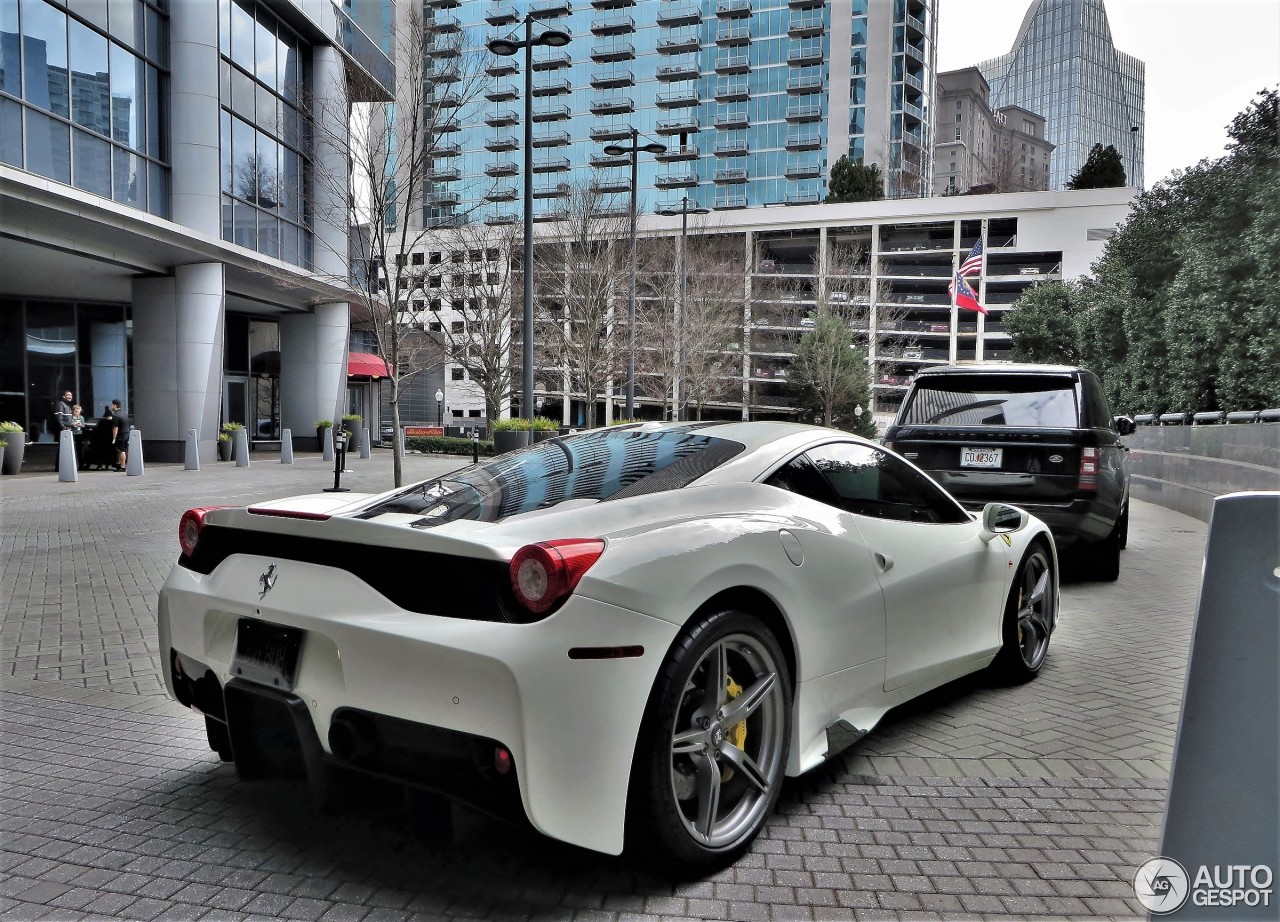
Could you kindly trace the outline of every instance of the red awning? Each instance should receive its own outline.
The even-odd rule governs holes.
[[[390,376],[386,363],[379,357],[373,354],[357,352],[350,352],[348,360],[348,377],[358,376],[376,379]]]

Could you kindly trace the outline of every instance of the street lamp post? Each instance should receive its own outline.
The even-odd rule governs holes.
[[[1140,130],[1140,126],[1134,125],[1130,127],[1131,141],[1131,150],[1130,173],[1131,185],[1140,189],[1137,173],[1136,153],[1138,137]]]
[[[676,320],[675,373],[673,385],[673,418],[677,421],[683,420],[684,332],[686,309],[687,275],[686,263],[688,214],[708,214],[709,209],[698,207],[690,208],[688,195],[682,197],[680,210],[662,210],[660,214],[669,215],[680,214],[682,218],[679,259],[679,288]]]
[[[524,322],[522,414],[531,421],[535,414],[534,402],[533,258],[533,208],[532,204],[533,148],[532,116],[533,112],[533,50],[534,46],[563,47],[571,41],[570,33],[548,28],[535,37],[533,33],[534,16],[526,14],[524,21],[525,38],[522,42],[506,37],[491,40],[487,46],[491,53],[501,56],[515,56],[522,48],[525,52],[524,133],[524,188],[523,193],[524,219],[523,223],[524,235],[523,269],[524,277],[523,318]]]
[[[630,268],[628,310],[628,333],[629,339],[626,386],[626,419],[635,419],[634,404],[636,336],[637,240],[637,217],[638,153],[642,151],[653,154],[665,152],[667,146],[656,142],[640,144],[638,131],[633,126],[630,130],[630,143],[626,145],[607,145],[603,150],[608,156],[630,155],[630,193],[629,216]]]
[[[443,427],[442,416],[442,402],[444,398],[444,393],[440,388],[435,393],[435,398],[437,402],[437,424],[439,427]]]

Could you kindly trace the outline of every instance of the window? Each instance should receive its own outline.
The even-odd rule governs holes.
[[[442,332],[442,324],[438,321],[433,321],[428,324],[428,330],[431,332],[435,332],[437,333]]]
[[[437,265],[441,263],[442,259],[442,253],[439,251],[432,251],[429,255],[429,261],[431,265]]]
[[[490,248],[485,251],[486,259],[493,261],[499,260],[499,250],[496,248]]]
[[[440,312],[442,304],[441,299],[437,298],[433,298],[430,303],[430,310],[434,312]]]
[[[961,130],[958,126],[955,131],[955,140],[959,142],[962,138],[962,134]]]
[[[472,409],[467,411],[467,416],[470,418],[478,418],[482,415],[482,411],[478,409]]]
[[[451,322],[451,332],[457,334],[463,333],[465,330],[465,326],[464,322],[460,320]]]
[[[468,252],[469,261],[474,263],[481,261],[481,251],[477,249],[473,249]]]
[[[411,264],[415,266],[420,266],[424,264],[424,253],[419,252],[412,253]]]
[[[806,454],[834,492],[837,505],[851,513],[876,518],[923,523],[943,524],[971,521],[964,509],[928,478],[901,460],[873,446],[853,443],[832,443],[811,450]]]
[[[407,261],[406,254],[401,253],[396,255],[395,261],[398,268],[403,268],[406,264]]]
[[[957,112],[955,116],[955,120],[956,124],[960,124],[962,121],[962,113]]]
[[[454,381],[461,381],[465,379],[465,372],[463,368],[457,367],[451,368],[451,379]]]
[[[937,376],[926,382],[920,381],[901,419],[902,424],[952,426],[1024,426],[1042,428],[1074,428],[1078,425],[1073,380],[1045,375],[1008,376],[965,374],[952,377]]]
[[[426,305],[425,299],[414,299],[412,302],[412,308],[415,312],[419,312],[425,309]]]
[[[830,486],[813,464],[805,455],[800,455],[789,462],[766,479],[766,484],[807,497],[813,500],[837,506],[837,500]]]

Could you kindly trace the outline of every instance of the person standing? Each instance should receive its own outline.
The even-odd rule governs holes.
[[[116,471],[124,471],[127,458],[128,442],[131,425],[129,419],[123,410],[121,402],[117,399],[112,401],[111,406],[113,429],[113,443],[117,456]]]
[[[72,406],[71,427],[75,452],[77,460],[77,467],[80,471],[85,469],[85,422],[81,406],[77,404]]]
[[[61,398],[53,402],[53,410],[50,422],[50,433],[56,443],[59,439],[61,431],[73,429],[73,396],[72,391],[68,389],[62,394]]]

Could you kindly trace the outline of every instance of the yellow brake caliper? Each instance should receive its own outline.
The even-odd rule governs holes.
[[[747,733],[747,727],[745,719],[726,730],[725,739],[740,750],[744,749]],[[737,699],[745,690],[733,680],[731,676],[726,676],[727,681],[726,690],[730,699]],[[725,766],[722,772],[722,782],[730,780],[734,775],[733,767]]]

